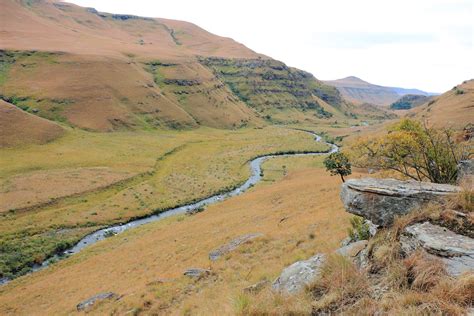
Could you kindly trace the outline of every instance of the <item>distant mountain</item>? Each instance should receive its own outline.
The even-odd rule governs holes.
[[[407,110],[423,104],[429,101],[432,97],[427,96],[423,95],[411,94],[406,94],[396,101],[390,105],[390,109],[397,110]]]
[[[345,99],[356,104],[368,103],[381,106],[388,106],[399,99],[400,97],[408,94],[429,96],[434,94],[416,89],[407,89],[395,87],[389,87],[371,84],[355,76],[351,76],[341,79],[329,81],[323,81],[327,84],[336,87],[341,93]]]

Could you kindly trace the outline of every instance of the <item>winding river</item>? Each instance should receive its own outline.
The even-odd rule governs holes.
[[[275,154],[260,156],[250,161],[251,175],[244,184],[230,191],[212,196],[201,200],[194,203],[170,209],[154,215],[131,221],[125,224],[120,224],[108,227],[94,232],[84,237],[75,245],[69,249],[46,260],[41,264],[36,265],[32,267],[32,273],[45,268],[55,261],[77,253],[81,251],[85,248],[112,235],[119,234],[127,230],[141,226],[148,223],[155,222],[170,216],[191,212],[207,205],[213,204],[222,201],[227,198],[239,195],[246,191],[260,181],[262,177],[262,163],[269,158],[279,157],[300,156],[313,156],[330,154],[339,151],[339,146],[322,141],[322,138],[314,132],[304,131],[314,136],[315,142],[322,142],[330,146],[330,150],[326,152],[314,152],[287,154]],[[10,279],[0,279],[0,285],[8,283]]]

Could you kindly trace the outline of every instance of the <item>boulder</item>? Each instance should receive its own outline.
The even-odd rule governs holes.
[[[302,290],[306,286],[315,281],[320,274],[320,271],[326,259],[325,255],[321,254],[318,254],[306,260],[296,262],[284,269],[279,277],[272,283],[272,289],[275,291],[286,294],[294,294]]]
[[[467,271],[474,271],[474,239],[466,236],[457,234],[443,227],[426,222],[419,223],[406,227],[400,238],[401,246],[403,251],[408,254],[421,247],[429,253],[436,256],[441,257],[441,259],[446,265],[448,272],[453,275],[459,275]]]
[[[106,293],[101,293],[94,296],[88,299],[83,301],[76,306],[76,307],[78,311],[82,311],[86,310],[90,308],[96,303],[99,301],[102,301],[108,299],[115,299],[115,300],[119,299],[119,295],[115,293],[111,292],[104,292]]]
[[[251,233],[253,234],[248,234],[240,236],[234,239],[228,243],[209,253],[209,258],[211,261],[215,261],[221,257],[221,256],[234,250],[241,245],[249,241],[262,236],[264,235],[261,233]]]
[[[184,275],[193,278],[199,278],[197,279],[203,278],[210,275],[211,274],[211,270],[207,269],[197,268],[188,268],[184,273]]]
[[[351,213],[361,216],[380,226],[388,226],[392,224],[395,217],[404,215],[428,202],[440,202],[448,195],[456,193],[461,190],[459,187],[445,184],[441,184],[412,181],[403,181],[392,179],[362,178],[364,179],[350,179],[343,184],[340,196],[346,210]]]

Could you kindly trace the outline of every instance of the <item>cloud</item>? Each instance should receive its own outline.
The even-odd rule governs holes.
[[[350,48],[355,49],[368,48],[379,45],[390,44],[415,43],[435,42],[436,38],[433,34],[427,33],[404,33],[382,32],[318,32],[312,34],[312,43],[315,47],[340,48]]]

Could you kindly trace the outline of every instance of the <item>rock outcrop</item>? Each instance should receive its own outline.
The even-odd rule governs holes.
[[[404,233],[400,238],[401,245],[404,252],[408,254],[421,247],[429,253],[433,255],[439,256],[446,265],[447,271],[451,274],[456,276],[468,271],[474,271],[474,239],[469,237],[457,234],[443,227],[432,224],[428,222],[419,223],[406,227]]]
[[[83,301],[76,306],[77,310],[80,311],[85,311],[92,307],[95,304],[100,301],[106,300],[109,299],[113,299],[117,300],[120,296],[118,294],[111,292],[104,292],[106,293],[101,293],[94,296],[88,299]]]
[[[318,254],[306,260],[296,262],[284,269],[279,277],[273,282],[272,287],[275,291],[286,294],[295,294],[314,281],[320,274],[320,270],[324,263],[326,258],[326,256],[322,254]]]
[[[221,257],[221,256],[234,250],[241,245],[254,239],[263,236],[263,234],[261,233],[251,233],[253,234],[248,234],[240,236],[234,239],[228,243],[209,253],[209,258],[211,261],[215,261]]]
[[[461,188],[451,185],[412,181],[403,181],[391,179],[362,178],[364,179],[351,179],[344,183],[340,195],[346,210],[351,213],[361,216],[371,221],[376,225],[385,226],[391,225],[395,217],[404,215],[428,202],[441,202],[448,195],[459,192]]]

